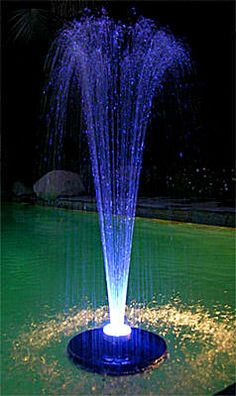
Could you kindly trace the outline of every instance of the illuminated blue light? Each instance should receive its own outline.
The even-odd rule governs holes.
[[[189,54],[181,41],[176,39],[170,32],[156,26],[153,21],[140,17],[134,25],[127,25],[115,21],[104,15],[101,17],[87,16],[79,21],[73,21],[60,31],[52,46],[47,59],[47,66],[49,70],[49,82],[46,90],[47,110],[50,115],[47,126],[50,132],[49,141],[56,145],[57,149],[54,163],[56,168],[63,142],[68,118],[70,117],[69,99],[73,94],[79,111],[81,103],[90,153],[99,216],[109,304],[110,326],[105,327],[104,331],[113,335],[121,335],[129,329],[124,323],[125,308],[132,242],[137,197],[145,135],[152,107],[153,97],[162,91],[166,77],[172,73],[175,79],[181,76],[190,63]],[[78,98],[78,91],[81,95],[81,102]]]

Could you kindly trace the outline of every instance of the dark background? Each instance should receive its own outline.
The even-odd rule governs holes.
[[[162,25],[168,25],[175,34],[183,38],[190,48],[194,66],[192,77],[188,82],[191,104],[187,110],[181,111],[166,92],[162,101],[154,106],[153,115],[147,134],[140,188],[140,193],[144,195],[161,195],[210,197],[233,198],[234,178],[233,174],[234,158],[234,1],[185,1],[91,2],[67,2],[72,6],[62,9],[63,2],[53,2],[55,20],[49,20],[48,29],[28,39],[22,38],[15,39],[12,30],[13,23],[11,19],[17,9],[36,8],[52,11],[52,1],[5,1],[1,3],[2,15],[2,190],[10,190],[13,182],[20,180],[31,186],[43,173],[40,163],[42,144],[45,140],[45,128],[41,114],[41,94],[45,80],[43,66],[49,46],[57,30],[65,20],[77,14],[82,4],[98,9],[105,6],[109,14],[118,18],[129,18],[131,8],[135,6],[136,12],[156,20]],[[63,168],[80,172],[80,166],[70,149]],[[80,153],[81,162],[86,163],[88,172],[90,172],[85,148],[84,153]],[[86,184],[88,192],[92,191],[91,183]]]

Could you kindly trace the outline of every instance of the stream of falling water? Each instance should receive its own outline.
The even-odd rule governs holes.
[[[59,153],[66,133],[66,121],[70,115],[69,99],[76,92],[81,94],[81,102],[75,94],[75,106],[82,107],[91,158],[99,217],[107,286],[111,327],[115,333],[124,326],[125,307],[128,281],[136,205],[145,135],[151,112],[154,95],[160,94],[170,73],[175,80],[182,77],[184,72],[190,68],[189,54],[184,44],[166,29],[160,28],[151,20],[141,17],[133,24],[118,23],[106,16],[97,17],[89,16],[72,22],[62,29],[53,43],[47,59],[47,66],[50,72],[48,87],[46,91],[48,113],[47,117],[49,130],[49,148],[56,145]],[[54,159],[55,169],[60,158],[58,153]]]

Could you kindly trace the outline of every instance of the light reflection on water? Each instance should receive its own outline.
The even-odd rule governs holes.
[[[79,331],[99,325],[107,319],[107,298],[97,214],[67,211],[35,206],[14,204],[3,207],[2,242],[2,299],[3,395],[89,395],[93,394],[118,395],[126,394],[139,395],[211,395],[234,381],[233,348],[233,321],[232,308],[234,304],[234,234],[230,229],[136,219],[128,295],[128,316],[131,324],[149,329],[164,336],[168,345],[169,359],[157,369],[143,374],[124,378],[101,377],[75,368],[67,359],[66,348],[69,339]]]
[[[41,384],[43,394],[107,394],[111,395],[130,394],[136,395],[147,394],[145,389],[148,389],[148,395],[164,394],[189,395],[213,394],[222,384],[226,385],[234,380],[235,343],[234,317],[230,306],[216,306],[211,314],[200,303],[190,306],[183,304],[179,298],[175,297],[167,304],[158,306],[155,301],[146,306],[134,302],[127,307],[127,317],[131,326],[141,326],[163,336],[168,343],[169,356],[166,362],[156,369],[150,370],[145,373],[132,376],[116,378],[94,374],[75,368],[68,360],[65,351],[69,338],[81,330],[103,325],[108,319],[108,309],[106,305],[96,309],[89,308],[80,310],[76,307],[71,308],[68,314],[61,313],[46,321],[40,323],[32,322],[29,328],[23,330],[13,342],[12,351],[12,369],[30,373],[33,378],[37,377]]]

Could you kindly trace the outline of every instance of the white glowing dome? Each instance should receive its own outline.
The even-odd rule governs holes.
[[[103,327],[103,331],[106,335],[116,337],[127,336],[131,334],[131,328],[129,325],[125,324],[113,324],[109,323],[109,324]]]

